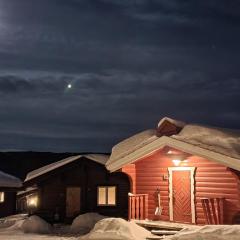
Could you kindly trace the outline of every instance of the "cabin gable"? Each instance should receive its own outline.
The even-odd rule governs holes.
[[[127,197],[130,190],[130,185],[128,176],[124,173],[118,172],[110,174],[105,168],[105,166],[85,158],[80,159],[80,160],[72,162],[53,171],[38,177],[37,178],[26,183],[26,187],[37,186],[37,190],[35,192],[38,197],[38,207],[33,211],[49,221],[54,221],[54,216],[57,212],[61,221],[69,218],[69,221],[80,213],[93,212],[97,212],[104,215],[111,216],[115,216],[127,218],[128,199]],[[104,186],[116,186],[116,206],[98,206],[97,201],[97,190],[99,185]],[[71,194],[68,194],[70,190],[77,190]],[[25,195],[25,200],[26,199],[33,193]],[[19,200],[23,201],[22,196],[18,196]],[[67,208],[77,204],[77,207],[72,208]],[[68,215],[69,209],[73,213]],[[71,195],[75,193],[75,197]],[[18,203],[19,207],[22,203]],[[29,211],[31,209],[25,209]]]
[[[149,219],[154,220],[163,220],[170,221],[170,192],[169,187],[170,185],[169,168],[181,168],[186,167],[195,169],[194,174],[194,198],[195,220],[196,224],[205,224],[205,218],[201,202],[201,198],[224,198],[224,223],[229,224],[233,222],[234,217],[240,210],[240,183],[239,176],[231,169],[223,165],[205,158],[194,155],[186,155],[186,153],[182,152],[183,155],[188,156],[177,166],[175,165],[172,158],[167,154],[170,148],[164,148],[158,150],[151,154],[123,167],[122,171],[126,173],[130,176],[132,176],[132,192],[138,194],[148,194],[148,207]],[[157,189],[160,189],[161,200],[161,204],[163,208],[162,215],[157,217],[154,213],[157,206]],[[177,149],[171,149],[174,151]]]

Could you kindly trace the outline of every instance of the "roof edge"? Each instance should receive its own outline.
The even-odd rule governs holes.
[[[122,158],[120,158],[116,161],[111,163],[106,163],[106,168],[111,172],[118,170],[125,165],[128,164],[132,163],[138,160],[143,157],[148,155],[154,152],[160,148],[162,148],[166,146],[176,148],[187,153],[200,156],[216,162],[218,162],[226,166],[234,169],[240,171],[240,167],[239,160],[220,153],[214,152],[186,142],[174,139],[170,137],[164,136],[162,136],[154,141],[138,149],[126,156]]]

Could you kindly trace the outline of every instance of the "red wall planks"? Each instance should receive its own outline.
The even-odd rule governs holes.
[[[239,177],[230,169],[220,164],[197,156],[189,156],[186,162],[181,163],[182,166],[196,167],[195,176],[195,198],[196,220],[196,224],[205,224],[205,219],[200,199],[204,197],[225,197],[225,207],[224,214],[225,224],[231,224],[234,216],[240,209],[240,182]],[[168,167],[175,167],[172,161],[161,149],[152,154],[136,161],[135,163],[127,165],[121,170],[131,176],[132,180],[132,192],[138,194],[149,194],[148,210],[149,214],[149,219],[156,220],[169,220],[169,192],[168,171]],[[161,199],[161,203],[163,207],[163,212],[161,217],[155,216],[154,213],[157,206],[157,197],[156,192],[157,188],[160,188]]]

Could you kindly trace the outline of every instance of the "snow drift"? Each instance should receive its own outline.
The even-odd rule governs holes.
[[[106,218],[96,223],[92,231],[88,234],[80,238],[80,239],[85,240],[144,240],[148,237],[151,236],[151,233],[145,229],[139,226],[133,222],[129,222],[123,219],[119,218]]]
[[[74,220],[70,228],[71,233],[85,234],[91,231],[96,223],[100,220],[107,217],[101,215],[97,213],[95,213],[91,212],[93,213],[88,213],[80,215],[74,219]]]
[[[52,232],[52,226],[44,220],[37,216],[33,215],[24,221],[21,227],[23,232],[26,233],[33,233],[44,234],[48,234]]]
[[[167,240],[214,240],[239,240],[240,238],[240,225],[208,225],[210,226],[205,226],[197,228],[191,228],[182,230],[174,236],[165,238]]]

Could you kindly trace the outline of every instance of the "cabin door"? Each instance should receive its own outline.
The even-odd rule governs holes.
[[[182,167],[178,167],[174,168],[169,168],[170,177],[169,180],[170,187],[169,185],[170,201],[169,207],[170,211],[170,220],[175,222],[186,223],[195,223],[195,217],[194,194],[194,168]]]
[[[75,217],[78,213],[79,215],[81,204],[81,188],[79,187],[67,187],[66,192],[66,217]]]

